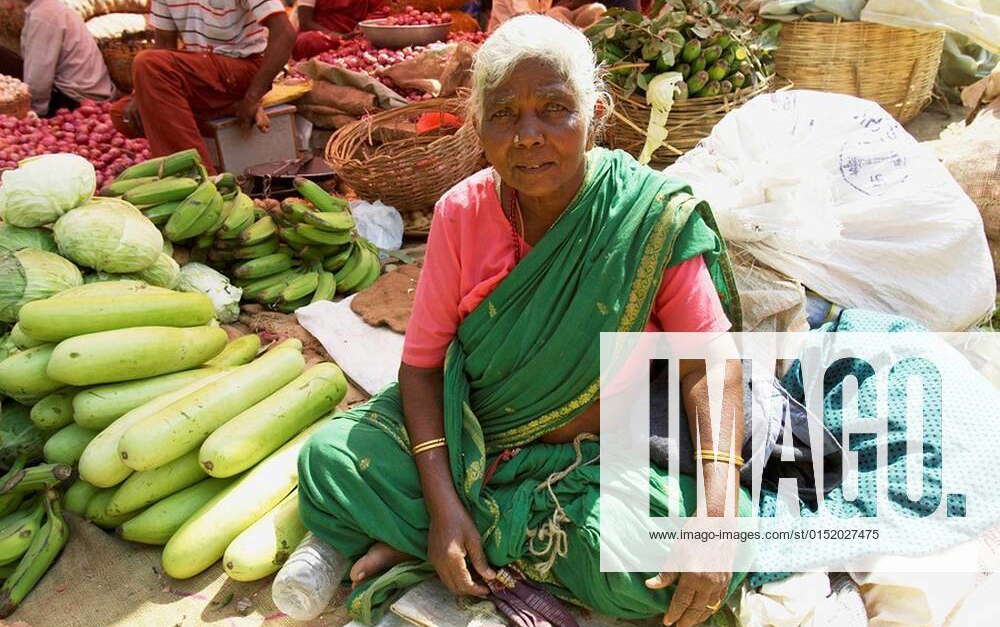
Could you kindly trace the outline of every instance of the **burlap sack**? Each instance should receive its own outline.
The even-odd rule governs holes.
[[[476,47],[466,41],[429,50],[411,59],[394,65],[385,71],[385,75],[401,88],[419,90],[437,97],[450,97],[460,88],[469,86],[471,79],[471,69],[472,61]]]
[[[237,627],[259,626],[290,627],[309,625],[345,625],[350,621],[342,604],[334,605],[318,619],[307,623],[293,621],[276,609],[271,598],[271,577],[256,582],[242,583],[231,581],[218,563],[198,576],[182,581],[171,579],[161,573],[160,547],[151,547],[125,542],[68,513],[71,531],[69,542],[58,560],[8,621],[24,621],[34,627],[110,627],[114,626],[141,627],[183,626],[215,624]]]
[[[352,86],[334,84],[326,80],[316,80],[309,92],[297,101],[297,105],[318,105],[339,110],[339,114],[359,117],[380,110],[376,103],[376,95]]]
[[[311,122],[316,128],[329,130],[338,129],[359,119],[335,108],[321,105],[314,105],[297,103],[297,112],[303,117]]]
[[[974,201],[980,211],[987,236],[1000,242],[1000,100],[996,100],[979,114],[970,125],[956,124],[947,128],[933,145],[938,157],[970,198]]]
[[[406,105],[409,101],[369,75],[340,68],[314,59],[310,59],[297,65],[296,70],[314,80],[314,90],[322,80],[335,85],[352,87],[374,95],[378,109],[386,110]]]
[[[404,334],[412,311],[420,269],[418,265],[404,265],[393,271],[387,272],[370,286],[356,295],[351,301],[351,309],[368,324],[375,327],[385,325],[397,333]]]

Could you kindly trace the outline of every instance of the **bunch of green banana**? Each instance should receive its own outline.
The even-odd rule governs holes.
[[[170,242],[191,241],[196,249],[208,249],[214,241],[215,235],[227,225],[227,220],[237,204],[242,208],[253,203],[240,190],[235,176],[229,172],[213,177],[208,175],[196,151],[186,150],[168,156],[150,160],[131,167],[100,192],[102,196],[120,197],[136,206],[155,224],[159,227]],[[229,223],[230,229],[242,225],[234,220]]]
[[[277,210],[260,216],[242,230],[234,229],[231,234],[221,230],[208,260],[233,263],[232,274],[244,291],[244,298],[274,307],[281,311],[290,312],[312,302],[331,299],[336,293],[348,293],[366,288],[379,277],[381,266],[377,248],[356,233],[354,220],[346,200],[329,194],[317,184],[304,178],[296,178],[294,184],[303,199],[286,199]]]
[[[11,615],[30,592],[56,559],[68,540],[69,529],[63,517],[58,493],[53,490],[47,490],[29,503],[28,508],[0,520],[0,559],[6,565],[18,563],[11,573],[5,573],[4,582],[0,590],[0,619]]]

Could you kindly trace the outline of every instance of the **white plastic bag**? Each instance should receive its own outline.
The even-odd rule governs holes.
[[[802,14],[828,13],[849,21],[859,21],[861,11],[864,7],[867,0],[764,0],[761,4],[759,11],[761,15],[770,19],[776,19],[784,21],[798,19]]]
[[[696,193],[710,203],[725,238],[737,242],[759,260],[841,306],[864,308],[907,316],[937,331],[964,331],[992,312],[996,295],[993,270],[980,213],[929,148],[918,144],[891,116],[875,103],[848,96],[807,91],[789,91],[758,97],[726,116],[703,142],[665,171],[690,183]]]
[[[957,33],[965,36],[993,53],[1000,53],[1000,0],[870,0],[861,13],[861,20],[906,28],[941,30]]]
[[[395,208],[381,202],[353,201],[351,205],[351,210],[356,222],[358,233],[383,250],[397,250],[401,247],[404,229],[402,216]]]

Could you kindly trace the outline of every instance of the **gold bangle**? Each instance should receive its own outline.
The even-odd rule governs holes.
[[[703,460],[715,461],[733,464],[739,467],[744,465],[744,459],[738,455],[732,455],[720,451],[716,451],[709,449],[700,449],[696,455],[696,459]]]
[[[440,447],[446,446],[446,439],[443,437],[422,442],[416,445],[411,448],[411,455],[415,456],[420,453]]]

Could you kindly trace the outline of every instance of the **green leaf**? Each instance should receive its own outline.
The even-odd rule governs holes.
[[[670,29],[664,34],[660,34],[673,46],[674,55],[681,50],[686,42],[684,37],[678,30]]]
[[[780,32],[782,24],[780,22],[776,22],[762,31],[754,43],[755,47],[759,50],[765,52],[772,52],[778,48],[779,42]]]
[[[637,51],[642,47],[643,43],[639,38],[635,37],[631,37],[626,39],[624,43],[626,48],[632,51]]]
[[[649,41],[642,46],[642,56],[644,60],[653,61],[660,56],[661,43],[655,41]]]
[[[636,91],[638,84],[638,77],[640,76],[641,70],[637,69],[631,72],[625,80],[623,86],[623,90],[626,97],[631,96]]]
[[[637,80],[637,84],[638,88],[644,91],[648,88],[649,80],[646,74],[640,74]]]
[[[670,14],[670,18],[669,25],[674,28],[680,28],[687,23],[687,13],[684,11],[675,11]]]
[[[701,39],[705,40],[712,36],[714,29],[710,25],[702,23],[698,23],[691,27],[691,31]]]
[[[641,24],[644,20],[644,16],[640,12],[632,11],[627,11],[622,15],[622,20],[626,23],[633,25],[637,25]]]
[[[587,36],[593,38],[598,37],[604,33],[609,28],[614,26],[616,22],[612,18],[605,17],[600,20],[589,27],[584,31]]]
[[[610,17],[617,17],[627,12],[627,9],[620,7],[614,7],[609,9],[605,12],[605,16]]]

